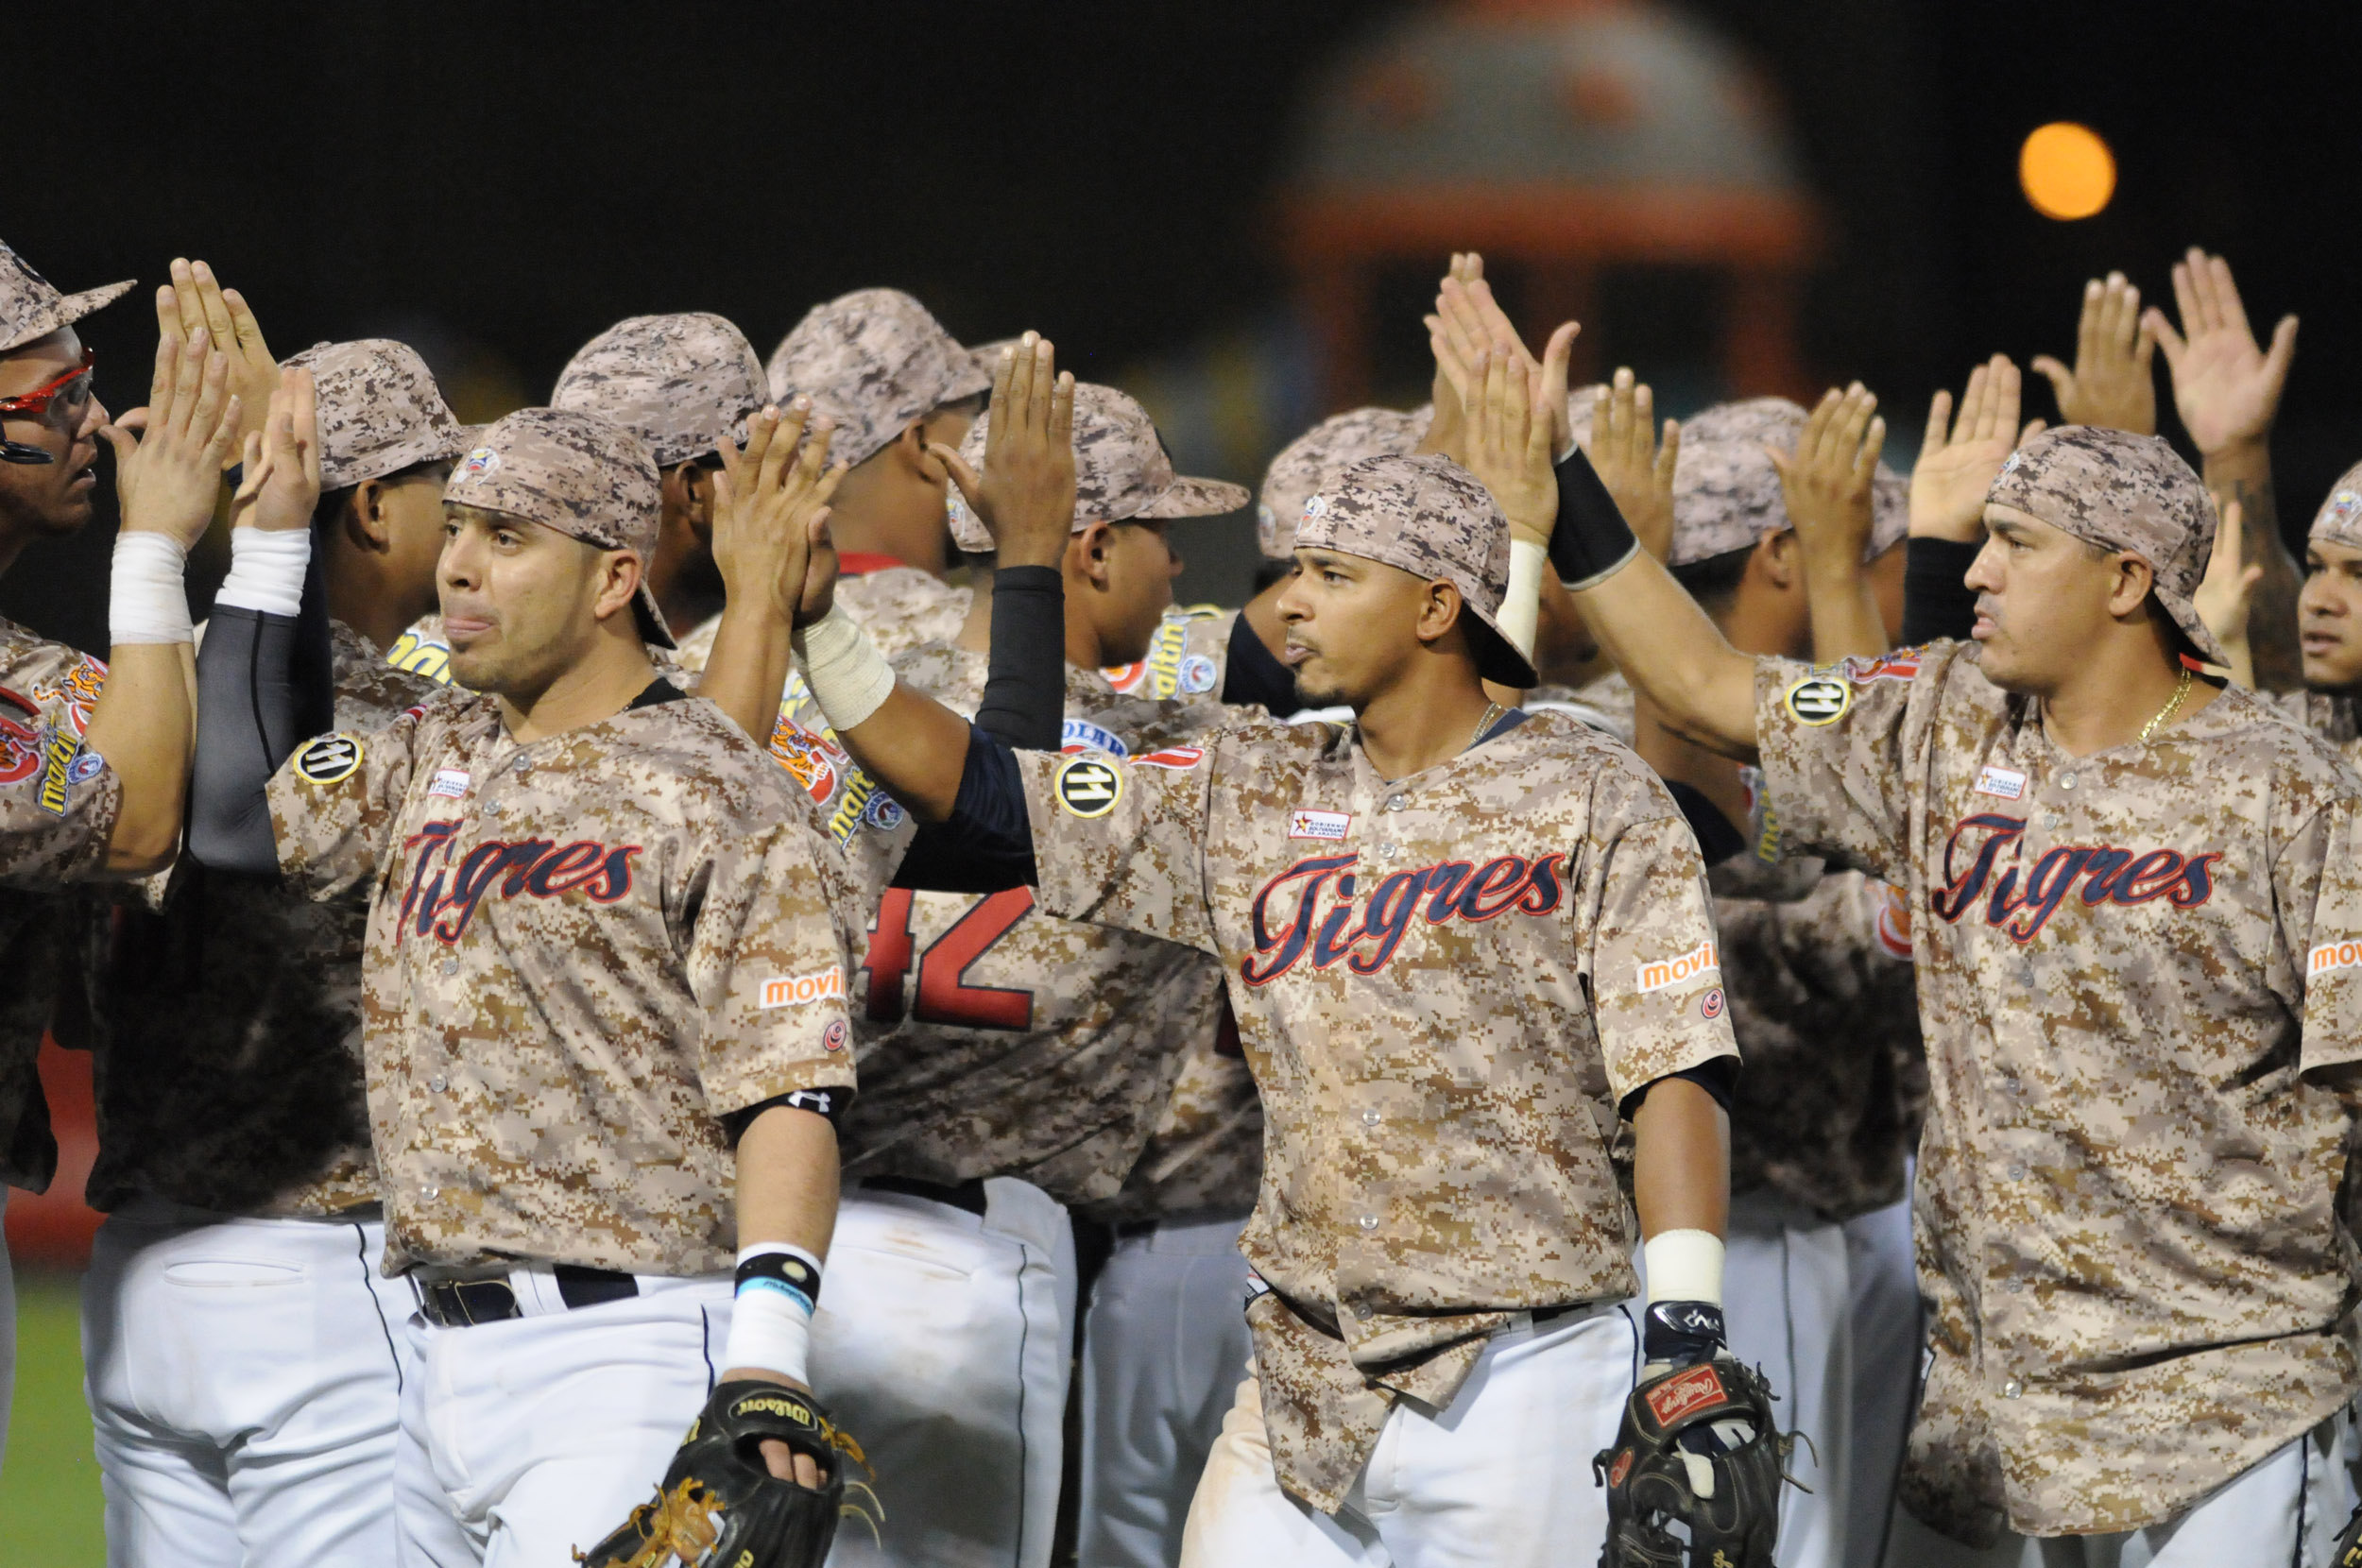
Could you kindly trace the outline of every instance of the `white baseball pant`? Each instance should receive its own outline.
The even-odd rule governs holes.
[[[573,1568],[574,1550],[588,1550],[651,1497],[723,1366],[732,1297],[731,1276],[638,1277],[639,1296],[568,1309],[551,1273],[519,1269],[508,1277],[526,1316],[468,1326],[439,1328],[413,1312],[407,1330],[415,1359],[403,1394],[392,1484],[402,1568]]]
[[[2036,1539],[2006,1532],[1994,1546],[1979,1550],[1958,1543],[1895,1508],[1886,1560],[1894,1568],[2311,1568],[2323,1563],[2354,1506],[2353,1489],[2341,1458],[2347,1415],[2341,1411],[2167,1522],[2135,1531]]]
[[[1253,1349],[1242,1308],[1250,1270],[1237,1245],[1244,1218],[1160,1224],[1118,1239],[1093,1289],[1084,1327],[1081,1481],[1077,1558],[1080,1568],[1167,1568],[1178,1559],[1190,1502]]]
[[[1784,1568],[1843,1568],[1851,1445],[1849,1439],[1854,1389],[1848,1255],[1845,1230],[1791,1201],[1761,1189],[1733,1199],[1726,1239],[1723,1296],[1730,1350],[1741,1363],[1761,1368],[1772,1388],[1775,1418],[1783,1429],[1801,1433],[1787,1470],[1807,1489],[1783,1487],[1775,1559]]]
[[[1915,1271],[1908,1198],[1845,1222],[1851,1310],[1853,1389],[1845,1522],[1846,1568],[1876,1568],[1882,1558],[1894,1491],[1913,1408],[1922,1341],[1921,1305]]]
[[[408,1286],[378,1274],[384,1229],[375,1219],[232,1219],[145,1200],[109,1218],[97,1232],[81,1298],[85,1381],[102,1481],[109,1564],[214,1568],[382,1568],[394,1560],[392,1471],[398,1409],[406,1369],[403,1323],[413,1305]]]
[[[1388,1415],[1375,1450],[1337,1514],[1326,1515],[1285,1494],[1275,1476],[1256,1379],[1245,1380],[1209,1457],[1188,1516],[1182,1568],[1237,1568],[1245,1564],[1288,1564],[1292,1568],[1553,1568],[1596,1561],[1605,1539],[1606,1500],[1591,1468],[1594,1455],[1612,1444],[1638,1367],[1635,1308],[1621,1303],[1495,1337],[1448,1408],[1434,1413],[1403,1401]]]
[[[813,1391],[869,1456],[883,1519],[878,1541],[851,1519],[840,1530],[830,1561],[839,1566],[1006,1563],[1018,1568],[1047,1568],[1055,1528],[1078,1276],[1066,1210],[1038,1188],[1018,1180],[984,1182],[984,1215],[928,1198],[853,1185],[844,1193],[813,1331]]]

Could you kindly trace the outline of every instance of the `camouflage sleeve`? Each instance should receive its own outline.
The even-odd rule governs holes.
[[[2268,978],[2302,1019],[2300,1070],[2308,1073],[2362,1060],[2362,862],[2357,861],[2357,801],[2347,796],[2319,810],[2280,852],[2273,864],[2273,887],[2285,955],[2297,973],[2293,988],[2277,963],[2267,969]]]
[[[1936,690],[1948,667],[1950,644],[1906,651],[1874,660],[1847,660],[1823,670],[1778,656],[1757,659],[1755,707],[1764,791],[1777,810],[1778,856],[1816,853],[1842,865],[1901,883],[1907,876],[1910,760],[1914,743],[1914,692]]]
[[[764,824],[739,823],[711,840],[686,963],[691,990],[705,1015],[698,1070],[709,1111],[719,1117],[803,1088],[853,1086],[855,1078],[847,1005],[847,935],[837,915],[854,905],[849,883],[807,812],[784,799]]]
[[[419,712],[414,708],[385,726],[367,732],[337,730],[301,743],[270,779],[266,794],[282,875],[314,900],[331,901],[369,884],[386,853],[412,775]]]
[[[1022,777],[1037,870],[1037,899],[1045,912],[1063,918],[1113,927],[1215,954],[1217,947],[1205,889],[1203,846],[1207,827],[1214,755],[1200,746],[1176,746],[1119,760],[1105,752],[1016,753]]]
[[[1721,980],[1716,932],[1703,862],[1689,829],[1658,782],[1635,764],[1629,776],[1604,775],[1593,807],[1592,830],[1572,875],[1588,925],[1588,949],[1581,958],[1588,978],[1597,1029],[1613,1093],[1619,1103],[1649,1082],[1720,1057],[1737,1057]]]

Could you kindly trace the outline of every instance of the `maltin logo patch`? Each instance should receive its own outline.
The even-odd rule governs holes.
[[[1055,777],[1053,790],[1062,810],[1078,818],[1096,819],[1111,813],[1120,799],[1122,788],[1122,776],[1115,766],[1088,756],[1078,756],[1063,763]]]
[[[1292,839],[1313,840],[1332,842],[1342,841],[1348,835],[1353,818],[1350,813],[1310,809],[1298,809],[1290,814],[1288,836]]]
[[[294,758],[294,770],[298,776],[315,785],[324,786],[342,781],[359,768],[363,756],[363,746],[357,739],[348,735],[337,734],[319,738],[303,746]]]

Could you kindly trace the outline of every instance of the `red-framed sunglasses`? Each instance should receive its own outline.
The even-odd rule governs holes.
[[[46,414],[53,402],[64,398],[69,412],[77,412],[88,401],[94,361],[94,350],[85,346],[78,366],[37,388],[20,395],[0,399],[0,416],[37,418]]]

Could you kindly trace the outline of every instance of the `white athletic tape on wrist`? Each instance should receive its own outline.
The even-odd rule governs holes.
[[[790,1289],[770,1287],[773,1282],[751,1282],[735,1296],[730,1329],[725,1345],[725,1369],[752,1368],[769,1372],[808,1386],[811,1310],[800,1294]]]
[[[1648,1304],[1669,1300],[1701,1302],[1721,1306],[1725,1247],[1723,1239],[1700,1229],[1674,1229],[1648,1237],[1643,1243]]]
[[[1532,656],[1538,621],[1539,586],[1548,564],[1547,544],[1513,537],[1510,549],[1510,570],[1507,588],[1498,614],[1500,632],[1531,661]]]
[[[214,601],[216,605],[294,617],[300,614],[303,584],[311,551],[310,529],[267,530],[242,526],[231,531],[231,567]]]
[[[111,645],[164,644],[194,641],[194,632],[184,586],[185,550],[165,535],[150,532],[119,533],[111,558],[109,613]]]
[[[881,707],[892,691],[896,678],[888,663],[842,608],[833,606],[823,619],[793,634],[793,648],[816,703],[835,729],[842,732],[862,724]]]

